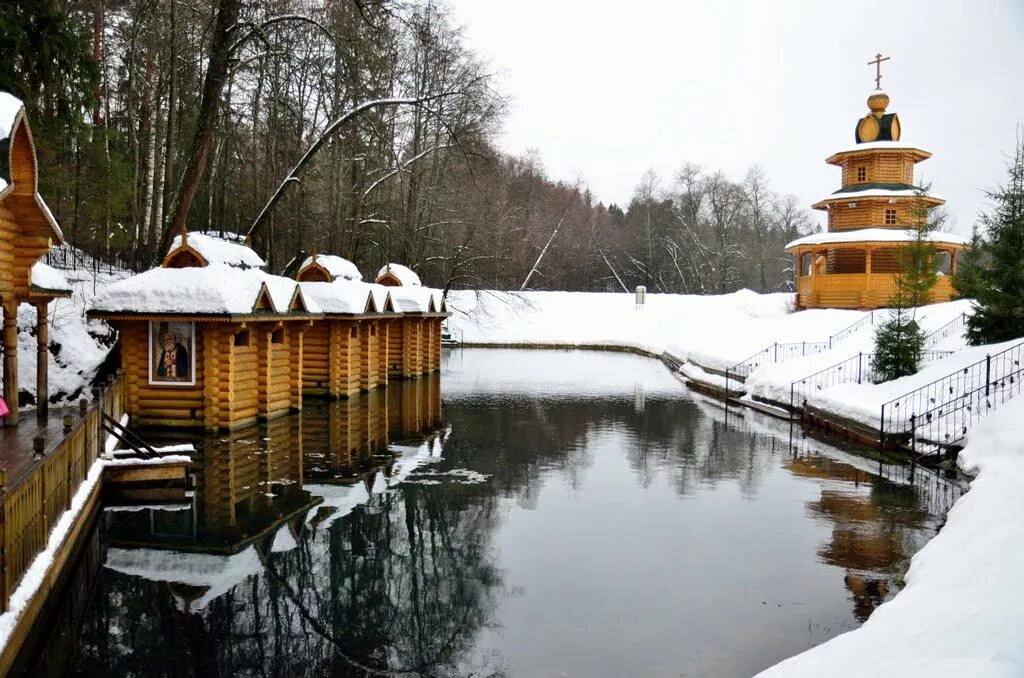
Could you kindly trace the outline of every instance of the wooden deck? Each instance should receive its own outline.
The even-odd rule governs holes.
[[[35,460],[34,439],[41,435],[44,440],[44,456],[50,454],[63,443],[69,434],[64,432],[63,418],[68,415],[72,416],[75,427],[82,425],[78,407],[50,411],[48,416],[40,421],[33,412],[24,413],[17,427],[0,427],[0,468],[5,472],[8,485],[16,485],[31,469]]]

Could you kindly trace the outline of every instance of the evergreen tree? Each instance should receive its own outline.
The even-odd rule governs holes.
[[[967,337],[972,346],[1010,340],[1024,336],[1024,141],[1020,141],[1008,170],[1009,178],[1005,185],[986,194],[994,204],[992,211],[982,216],[981,221],[985,233],[980,243],[976,243],[970,266],[961,266],[958,272],[957,288],[965,296],[973,297],[976,302],[975,311],[967,323]]]
[[[930,214],[927,204],[923,198],[927,192],[927,187],[918,189],[918,197],[913,206],[908,230],[912,231],[914,237],[898,249],[897,256],[900,266],[899,272],[895,277],[896,290],[890,301],[889,315],[876,332],[876,353],[874,367],[877,381],[886,381],[916,373],[921,361],[924,347],[925,335],[916,321],[916,309],[929,302],[932,289],[937,282],[937,271],[935,263],[935,248],[930,238],[931,232],[937,229],[945,218],[939,214]]]

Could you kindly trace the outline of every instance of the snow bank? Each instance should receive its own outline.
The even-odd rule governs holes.
[[[913,557],[904,588],[895,598],[879,607],[863,626],[789,659],[760,674],[765,678],[905,676],[999,678],[1024,675],[1024,580],[1019,576],[1024,569],[1024,497],[1019,488],[1024,479],[1024,399],[1013,400],[975,425],[959,458],[961,468],[976,475],[969,492],[955,503],[941,532]]]
[[[814,310],[793,313],[793,294],[759,294],[745,290],[725,295],[688,295],[648,294],[644,308],[636,310],[633,293],[451,291],[446,302],[454,314],[449,323],[462,332],[463,341],[472,344],[629,347],[657,355],[667,351],[681,360],[691,359],[705,366],[721,369],[732,366],[774,341],[821,341],[864,316],[863,312],[839,310]]]
[[[377,276],[378,280],[387,273],[389,273],[397,277],[403,286],[419,286],[422,284],[418,275],[408,267],[401,264],[393,263],[389,263],[379,270]]]
[[[266,265],[265,261],[253,250],[249,246],[242,244],[244,237],[237,234],[227,233],[222,236],[213,232],[196,232],[187,234],[187,244],[199,253],[210,264],[218,263],[230,266],[245,268],[261,268]],[[181,234],[173,238],[169,253],[180,247],[182,240]]]

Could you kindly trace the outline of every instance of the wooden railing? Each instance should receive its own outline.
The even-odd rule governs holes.
[[[84,481],[90,469],[102,452],[104,435],[101,422],[104,413],[118,421],[124,412],[125,395],[122,378],[109,380],[103,389],[93,389],[93,401],[81,400],[77,416],[68,415],[64,419],[63,437],[44,454],[45,442],[36,441],[37,456],[16,482],[8,487],[5,473],[0,471],[0,595],[0,610],[6,611],[12,594],[37,556],[46,546],[51,528],[70,507],[71,501]]]
[[[797,289],[801,306],[805,306],[809,303],[838,307],[859,308],[867,306],[886,306],[896,291],[896,275],[887,273],[852,273],[850,274],[824,274],[801,276],[797,277]],[[931,302],[948,301],[953,298],[954,291],[949,276],[939,276],[931,292]]]

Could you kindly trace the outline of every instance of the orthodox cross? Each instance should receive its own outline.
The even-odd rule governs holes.
[[[883,57],[879,52],[873,61],[867,62],[867,65],[876,65],[876,89],[880,90],[881,70],[881,63],[890,59],[892,57]]]

